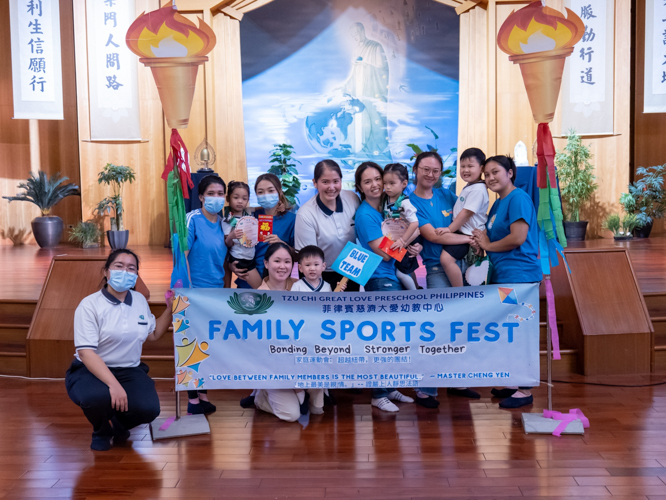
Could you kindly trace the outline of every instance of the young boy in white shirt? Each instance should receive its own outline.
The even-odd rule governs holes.
[[[310,292],[332,292],[331,286],[323,280],[322,274],[326,268],[325,256],[323,250],[314,245],[309,245],[302,248],[298,254],[298,265],[299,271],[304,277],[292,285],[291,291]],[[347,284],[343,284],[341,292],[345,290]]]

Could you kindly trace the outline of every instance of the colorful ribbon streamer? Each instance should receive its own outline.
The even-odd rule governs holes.
[[[554,420],[562,421],[555,429],[552,434],[559,437],[563,431],[565,431],[570,422],[580,419],[583,425],[583,428],[589,428],[590,424],[588,419],[581,410],[576,408],[577,409],[570,409],[568,414],[563,414],[560,412],[544,409],[543,414],[544,418],[551,418]]]
[[[189,156],[187,148],[177,129],[172,129],[170,141],[170,152],[161,179],[168,180],[169,173],[173,171],[180,180],[184,199],[189,199],[188,185],[191,190],[194,186],[191,176],[191,172],[189,164]],[[186,183],[182,182],[184,176]]]
[[[164,421],[162,425],[159,428],[160,431],[164,431],[167,430],[176,419],[176,418],[177,417],[173,416]]]
[[[548,123],[539,123],[537,130],[537,155],[538,161],[537,182],[538,188],[548,188],[547,179],[550,181],[550,186],[556,186],[555,163],[555,149]]]

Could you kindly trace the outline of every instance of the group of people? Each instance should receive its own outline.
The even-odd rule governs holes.
[[[355,173],[355,192],[342,189],[342,171],[334,160],[323,160],[315,166],[313,183],[318,193],[295,212],[283,194],[279,178],[271,173],[259,176],[254,187],[260,209],[249,210],[250,188],[246,183],[233,181],[227,186],[221,177],[211,174],[200,181],[198,191],[202,207],[187,214],[188,240],[187,260],[192,288],[230,288],[232,272],[238,288],[311,292],[329,292],[345,280],[330,267],[348,242],[356,242],[383,259],[363,288],[367,291],[389,291],[418,288],[414,274],[420,255],[426,270],[427,289],[462,286],[467,254],[487,254],[491,263],[491,284],[539,282],[541,278],[535,206],[527,194],[513,185],[517,168],[509,156],[486,157],[482,151],[472,147],[461,154],[459,168],[466,185],[458,196],[447,188],[436,187],[444,169],[441,155],[431,150],[418,155],[413,166],[416,188],[408,197],[404,194],[410,171],[400,163],[381,166],[371,161],[360,164]],[[139,362],[142,342],[160,338],[171,322],[170,306],[156,321],[143,297],[132,290],[138,270],[138,257],[129,250],[117,250],[110,255],[105,268],[106,282],[103,289],[83,300],[75,315],[76,358],[67,374],[67,389],[72,400],[81,406],[94,429],[92,449],[109,449],[112,440],[122,440],[132,426],[152,421],[159,412],[159,403],[145,365]],[[322,414],[325,396],[324,390],[260,390],[240,400],[243,407],[255,407],[292,422],[305,413]],[[437,408],[437,388],[417,388],[414,399],[390,388],[373,389],[371,404],[383,411],[398,412],[395,402],[417,403],[427,408]],[[273,219],[272,233],[254,247],[244,246],[240,217],[270,215]],[[407,254],[399,263],[379,247],[383,238],[382,223],[389,218],[403,218],[408,225],[404,235],[393,243],[392,250],[406,249]],[[533,403],[529,388],[492,389],[504,408],[516,408]],[[205,391],[188,391],[188,414],[204,414],[216,411]],[[449,394],[478,399],[478,392],[465,387],[448,389]],[[489,212],[488,189],[498,195]],[[300,280],[292,279],[293,263],[298,262]],[[359,285],[349,281],[345,291],[359,291]],[[152,397],[139,395],[148,390]]]

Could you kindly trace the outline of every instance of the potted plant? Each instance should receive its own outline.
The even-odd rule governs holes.
[[[274,148],[271,152],[269,159],[270,167],[268,172],[279,177],[284,195],[292,207],[296,208],[300,204],[297,195],[301,189],[301,183],[298,177],[298,171],[294,162],[301,163],[293,157],[294,150],[292,145],[286,144],[274,144]]]
[[[618,213],[614,213],[609,215],[604,223],[604,227],[612,232],[615,240],[620,241],[633,239],[632,232],[638,225],[638,219],[636,214],[627,213],[622,219]]]
[[[666,210],[666,192],[664,188],[664,175],[666,171],[666,164],[647,168],[643,167],[638,168],[636,174],[641,178],[628,186],[628,193],[623,193],[620,198],[620,203],[626,212],[637,215],[638,226],[634,231],[634,235],[639,238],[645,238],[649,237],[655,219],[663,218]]]
[[[49,178],[45,172],[39,171],[36,177],[33,172],[28,179],[18,185],[19,190],[24,188],[24,192],[10,197],[2,197],[10,201],[27,201],[37,205],[41,212],[41,217],[36,217],[31,223],[32,229],[35,239],[40,247],[55,247],[59,243],[64,226],[62,218],[50,214],[52,208],[64,198],[73,195],[80,195],[79,187],[73,183],[63,184],[69,177],[61,177],[60,173],[56,173]]]
[[[594,168],[590,161],[592,157],[588,146],[583,145],[581,137],[576,134],[574,130],[570,130],[567,136],[567,144],[562,152],[557,153],[555,160],[561,191],[561,196],[564,203],[565,215],[564,229],[567,240],[572,241],[584,241],[588,221],[580,221],[580,211],[582,206],[590,200],[597,187],[593,173]]]
[[[80,243],[84,249],[91,248],[95,248],[99,247],[99,241],[101,234],[101,232],[97,224],[93,221],[90,220],[85,222],[81,221],[70,231],[69,241],[72,242],[72,241]]]
[[[111,229],[106,232],[109,244],[112,249],[126,248],[129,236],[129,231],[124,229],[123,216],[123,201],[122,197],[124,185],[127,182],[132,183],[135,179],[135,173],[131,167],[125,166],[119,166],[108,163],[98,175],[98,183],[111,186],[113,194],[100,201],[94,211],[94,214],[100,216],[113,213],[110,222]]]

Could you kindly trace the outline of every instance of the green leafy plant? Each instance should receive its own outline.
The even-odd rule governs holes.
[[[107,185],[112,187],[113,194],[105,198],[99,202],[93,213],[99,216],[113,213],[111,220],[111,230],[124,231],[123,216],[123,201],[122,197],[124,185],[127,182],[132,183],[135,179],[135,173],[131,167],[125,166],[117,166],[110,163],[107,163],[98,176],[98,183]]]
[[[637,215],[638,227],[643,227],[650,224],[656,219],[664,217],[666,209],[666,192],[664,188],[664,176],[666,172],[666,165],[660,165],[647,168],[641,167],[636,170],[636,174],[641,178],[628,186],[628,193],[623,193],[620,198],[620,202],[625,212]]]
[[[99,243],[101,232],[97,224],[93,221],[90,220],[85,222],[81,221],[70,231],[69,241],[81,243],[84,248],[91,245]]]
[[[564,202],[567,221],[580,222],[580,208],[590,200],[597,187],[593,173],[594,168],[590,161],[592,157],[588,146],[583,145],[580,137],[572,128],[567,135],[567,144],[562,152],[557,153],[555,159],[561,190],[561,195]]]
[[[44,171],[39,171],[37,177],[32,172],[26,182],[19,183],[18,188],[24,190],[24,193],[19,193],[15,196],[4,196],[4,198],[10,201],[27,201],[36,205],[40,210],[43,216],[49,216],[53,207],[63,199],[69,196],[76,195],[80,195],[79,187],[74,183],[64,184],[68,177],[62,177],[60,173],[56,173],[49,177]]]
[[[298,177],[298,171],[296,167],[296,163],[302,163],[294,158],[293,159],[294,150],[293,146],[286,144],[274,144],[274,148],[271,152],[269,159],[270,167],[268,172],[277,175],[280,179],[284,195],[290,204],[294,207],[298,206],[299,201],[297,196],[301,189],[301,183]]]
[[[442,177],[456,178],[456,165],[457,163],[454,159],[454,163],[448,167],[444,168],[442,173]],[[410,161],[414,161],[418,155],[425,151],[419,146],[410,142],[407,146],[413,151],[413,155],[410,157]],[[449,159],[457,154],[457,148],[451,148],[449,154],[445,157],[442,156],[443,164],[445,166]],[[426,151],[439,152],[437,146],[426,144]],[[436,142],[439,138],[439,137],[434,130],[427,126],[424,127],[431,132]],[[436,186],[437,188],[441,184],[441,179]]]
[[[606,219],[603,225],[604,228],[610,230],[615,236],[619,235],[620,230],[621,226],[621,222],[620,215],[616,213],[611,213]]]
[[[608,216],[604,222],[603,227],[611,231],[615,237],[631,236],[633,230],[640,226],[639,225],[637,214],[627,213],[622,217],[617,213],[613,213]]]
[[[622,228],[625,235],[631,235],[634,229],[640,226],[637,215],[629,213],[623,217],[622,222]]]

